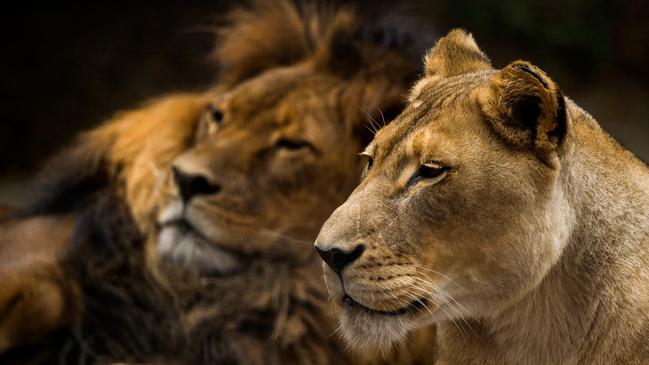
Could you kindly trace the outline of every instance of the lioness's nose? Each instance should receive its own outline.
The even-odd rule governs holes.
[[[206,176],[184,172],[179,167],[174,167],[172,168],[174,180],[178,188],[180,195],[184,202],[188,202],[194,196],[203,194],[205,195],[218,193],[221,189],[219,185],[213,182],[210,182]]]
[[[331,267],[335,272],[340,273],[343,269],[361,256],[365,248],[365,246],[361,244],[356,246],[353,250],[349,252],[345,252],[337,248],[334,248],[326,251],[322,250],[316,246],[316,249],[321,257],[327,265]]]

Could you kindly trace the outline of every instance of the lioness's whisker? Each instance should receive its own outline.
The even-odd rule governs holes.
[[[449,276],[442,273],[434,270],[432,269],[417,265],[414,265],[415,268],[431,272],[444,278],[447,279],[454,284],[459,288],[463,290],[468,294],[472,293],[467,289],[461,285],[455,280]],[[427,275],[422,273],[422,275],[427,276],[425,277],[429,278]]]
[[[465,313],[471,316],[471,318],[477,321],[478,321],[478,318],[470,311],[464,306],[460,303],[451,295],[447,292],[446,293],[448,298],[454,302],[458,306],[459,306],[462,311],[462,313]],[[424,278],[415,278],[419,281],[429,285],[433,281],[427,275],[423,274],[420,274],[425,276],[425,280]],[[429,292],[433,295],[435,293]]]

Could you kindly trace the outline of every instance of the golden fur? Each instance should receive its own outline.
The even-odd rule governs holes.
[[[75,221],[73,240],[78,247],[68,251],[66,238],[57,254],[66,256],[63,272],[72,274],[75,289],[82,294],[75,302],[82,314],[63,323],[75,327],[101,324],[101,302],[97,304],[91,294],[106,286],[124,297],[139,295],[136,285],[159,285],[161,292],[172,292],[174,299],[168,304],[163,294],[157,303],[145,303],[182,310],[182,321],[158,355],[166,360],[189,363],[308,364],[355,362],[337,341],[322,285],[319,266],[310,244],[324,219],[353,189],[362,168],[356,155],[368,139],[367,119],[388,118],[404,106],[403,96],[417,69],[399,44],[383,44],[365,40],[359,17],[349,9],[327,10],[280,1],[273,4],[258,2],[251,7],[236,10],[228,17],[229,23],[220,29],[215,58],[220,70],[218,85],[203,93],[170,95],[150,102],[135,111],[125,112],[86,134],[70,149],[57,157],[44,176],[43,193],[32,210],[37,216],[67,214],[86,217]],[[384,356],[389,363],[416,361],[433,356],[434,349],[419,346],[422,338],[435,336],[427,329],[404,351],[383,350],[384,355],[364,354],[359,356],[372,363]],[[173,178],[173,171],[202,177],[221,187],[218,194],[199,194],[184,202]],[[121,338],[110,338],[103,360],[151,361],[151,348],[132,354],[119,347]],[[139,236],[126,230],[122,216],[131,216],[145,240],[144,245],[122,243],[139,240]],[[164,320],[158,328],[140,329],[144,344],[147,336],[166,336]],[[113,199],[125,202],[128,210],[113,223]],[[137,312],[124,315],[129,333],[138,334]],[[119,287],[121,276],[122,268],[136,276],[128,290]],[[103,256],[116,249],[132,250],[122,261]],[[27,311],[2,324],[18,323],[30,315],[40,318],[40,313]],[[43,336],[54,329],[47,325],[31,332]],[[0,299],[9,297],[9,288],[0,288]],[[19,332],[18,327],[10,325],[1,330]],[[24,343],[18,340],[5,344],[7,348]],[[87,343],[107,341],[100,336]]]
[[[206,97],[198,94],[180,94],[169,96],[153,101],[137,110],[120,114],[105,124],[81,136],[77,145],[55,159],[68,159],[75,165],[62,167],[55,163],[54,168],[46,169],[44,180],[54,180],[49,175],[62,172],[75,174],[94,173],[100,169],[108,169],[113,179],[121,181],[118,185],[132,212],[143,231],[152,230],[151,223],[155,222],[150,216],[160,198],[160,164],[167,164],[186,147],[194,132],[197,118],[206,104]],[[0,227],[0,257],[2,261],[0,272],[5,283],[0,291],[0,311],[4,319],[0,328],[0,352],[15,345],[35,342],[57,329],[77,321],[82,304],[77,294],[78,289],[61,264],[68,252],[72,233],[78,220],[78,212],[69,212],[64,215],[39,213],[32,216],[8,216]],[[103,166],[103,161],[111,161],[110,166]]]
[[[73,217],[64,215],[57,217],[34,217],[22,220],[9,218],[0,224],[0,277],[2,277],[2,288],[0,292],[0,312],[3,316],[0,320],[0,353],[18,343],[29,343],[40,339],[41,334],[49,332],[76,318],[74,303],[77,296],[76,289],[65,282],[65,275],[58,264],[64,250],[60,247],[70,238]]]
[[[433,322],[438,325],[439,364],[646,364],[649,356],[649,168],[608,136],[591,116],[562,94],[558,87],[542,70],[524,61],[515,61],[499,71],[492,68],[469,34],[457,29],[439,41],[426,58],[426,74],[411,91],[410,104],[398,118],[379,132],[364,154],[370,159],[366,175],[349,199],[332,214],[322,229],[315,244],[329,265],[325,265],[326,283],[333,298],[343,302],[340,321],[344,338],[355,348],[382,346],[400,339],[412,330]]]

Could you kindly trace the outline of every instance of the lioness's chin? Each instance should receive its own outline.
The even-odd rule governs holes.
[[[340,309],[340,333],[350,349],[359,350],[363,352],[377,350],[383,352],[405,339],[409,332],[434,322],[430,310],[432,303],[425,298],[415,300],[406,306],[392,310],[373,309],[353,299],[350,295],[346,294],[337,275],[325,267],[324,274],[324,281],[331,298],[338,298]]]
[[[375,350],[384,351],[394,345],[404,340],[409,332],[419,327],[415,320],[418,316],[412,313],[396,316],[388,316],[380,314],[369,313],[361,308],[346,307],[342,311],[340,318],[341,332],[343,338],[350,348],[363,351],[370,351]]]

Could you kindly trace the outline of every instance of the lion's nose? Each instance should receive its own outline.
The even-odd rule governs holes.
[[[326,251],[316,247],[316,249],[321,257],[327,265],[333,269],[336,273],[340,273],[347,266],[353,262],[361,256],[365,249],[365,245],[359,244],[354,249],[349,252],[345,252],[337,248],[334,248]]]
[[[217,194],[222,188],[217,184],[209,181],[207,177],[199,174],[192,174],[186,173],[176,167],[172,168],[174,180],[179,190],[180,195],[184,202],[188,202],[193,197],[197,195]]]

